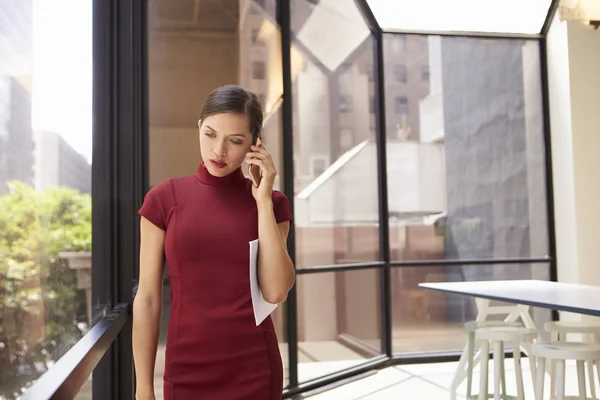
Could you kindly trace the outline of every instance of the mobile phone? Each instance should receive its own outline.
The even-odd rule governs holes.
[[[257,187],[260,185],[262,174],[260,167],[256,165],[252,164],[248,164],[248,170],[249,174],[254,186]],[[259,146],[261,142],[260,138],[258,138],[255,145]]]

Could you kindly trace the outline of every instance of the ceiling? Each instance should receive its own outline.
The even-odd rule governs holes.
[[[540,34],[553,0],[366,0],[380,27],[385,31],[401,30],[406,31],[460,32],[474,32],[508,34]]]

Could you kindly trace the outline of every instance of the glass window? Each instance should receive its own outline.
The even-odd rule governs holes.
[[[352,128],[341,128],[341,147],[343,151],[346,151],[350,149],[354,144],[354,132]]]
[[[322,127],[318,128],[316,128],[313,132],[313,142],[316,144],[322,144],[327,142],[328,140],[328,134],[326,129]]]
[[[353,0],[293,0],[295,12],[291,14],[292,38],[292,60],[298,60],[299,67],[292,70],[294,156],[299,172],[294,180],[295,195],[294,223],[296,247],[296,268],[301,269],[331,265],[375,261],[379,259],[379,223],[374,109],[370,106],[370,99],[375,97],[373,65],[375,42]],[[302,382],[358,364],[381,353],[379,323],[379,270],[358,271],[299,275],[296,284],[298,295],[299,382]],[[325,134],[321,142],[313,141],[314,132],[322,129]],[[319,118],[315,118],[314,104],[320,104]]]
[[[91,304],[91,234],[92,81],[92,2],[75,0],[37,1],[0,1],[0,399],[14,399],[85,335],[103,313],[103,305]],[[82,395],[91,391],[91,379],[82,388]]]
[[[405,116],[409,114],[409,106],[408,99],[404,96],[397,96],[395,99],[395,113],[398,115]]]
[[[266,95],[263,93],[258,93],[259,100],[262,106],[264,107],[266,104]]]
[[[352,97],[351,97],[347,95],[342,95],[340,96],[339,105],[339,109],[340,113],[350,113],[354,110],[353,109]]]
[[[430,36],[426,54],[420,54],[422,47],[406,54],[406,60],[430,60],[428,81],[421,81],[407,89],[386,85],[386,97],[395,108],[395,112],[386,113],[388,181],[391,256],[393,261],[451,259],[477,259],[545,257],[548,252],[548,238],[543,131],[543,121],[539,47],[537,41],[468,38]],[[396,55],[390,58],[390,63],[399,61]],[[416,106],[408,108],[406,99]]]
[[[313,178],[316,178],[322,174],[326,170],[328,162],[326,157],[318,156],[315,156],[311,157],[311,174]]]
[[[261,61],[254,61],[252,64],[252,75],[253,79],[265,79],[266,71],[265,73],[266,66],[265,68],[265,63]]]
[[[402,83],[406,83],[407,81],[407,70],[406,66],[400,65],[398,65],[394,67],[394,78],[397,82]]]
[[[373,65],[368,65],[367,69],[367,73],[369,82],[374,82],[374,69]]]
[[[395,37],[389,42],[391,46],[392,50],[394,54],[401,53],[403,53],[406,49],[407,45],[407,41],[405,36],[397,35],[399,36]]]
[[[467,281],[526,279],[549,280],[549,264],[524,264],[464,265],[428,267],[399,267],[391,269],[392,319],[392,345],[394,353],[425,353],[459,351],[465,347],[464,323],[473,320],[477,317],[477,306],[474,298],[426,290],[419,287],[419,283]],[[551,314],[547,309],[531,308],[530,312],[536,325],[543,326],[545,322],[550,320]],[[489,304],[495,306],[503,305],[510,306],[515,305],[496,302]],[[489,318],[503,318],[508,315],[501,315]]]
[[[430,75],[429,66],[425,66],[421,68],[421,80],[425,82],[429,82]]]
[[[299,381],[303,382],[359,364],[381,353],[380,317],[381,309],[379,300],[380,270],[361,270],[299,275],[297,279],[298,325],[298,369]],[[328,240],[326,233],[320,240]]]
[[[472,0],[422,0],[418,1],[400,0],[366,0],[379,24],[384,30],[391,29],[430,31],[464,31],[535,34],[540,33],[552,0],[494,0],[490,1]]]
[[[292,17],[292,55],[301,65],[293,71],[294,152],[300,171],[308,171],[298,175],[294,185],[296,192],[295,204],[296,266],[302,268],[353,262],[375,261],[379,259],[376,148],[373,132],[375,120],[370,109],[369,101],[375,94],[375,89],[369,82],[369,69],[374,63],[374,41],[353,0],[315,1],[298,0],[295,4],[297,11]],[[313,133],[321,128],[327,133],[322,142],[314,143]],[[319,118],[315,118],[314,104],[321,104]],[[354,245],[346,247],[339,238],[343,236]],[[337,31],[336,35],[327,34],[333,29]],[[351,126],[352,132],[343,129]],[[342,65],[352,66],[341,69]]]

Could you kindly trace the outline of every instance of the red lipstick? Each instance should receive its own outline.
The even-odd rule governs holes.
[[[220,169],[225,167],[228,164],[225,162],[220,160],[216,160],[212,159],[210,161],[212,165],[216,168]]]

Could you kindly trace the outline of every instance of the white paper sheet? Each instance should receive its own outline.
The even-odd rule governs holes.
[[[257,326],[261,324],[277,307],[278,305],[267,302],[264,298],[260,289],[258,279],[258,254],[259,245],[258,243],[258,239],[253,241],[249,242],[250,252],[249,272],[250,274],[250,286],[251,296],[256,325]]]

